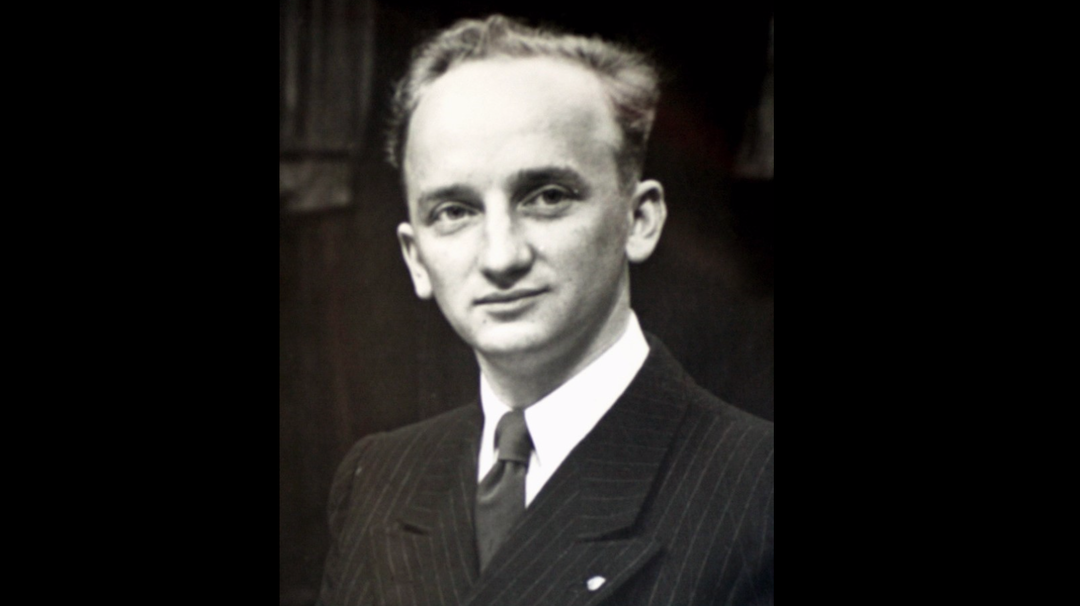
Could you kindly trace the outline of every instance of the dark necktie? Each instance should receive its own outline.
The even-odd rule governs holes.
[[[525,421],[523,409],[505,413],[498,423],[495,434],[495,446],[498,450],[498,461],[478,485],[476,504],[477,541],[481,572],[487,566],[494,554],[506,539],[511,529],[523,515],[525,510],[525,480],[532,448],[532,443]]]

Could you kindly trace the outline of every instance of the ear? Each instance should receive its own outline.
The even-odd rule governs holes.
[[[631,263],[641,263],[650,257],[659,241],[667,214],[662,185],[654,180],[647,180],[637,183],[632,199],[632,206],[631,225],[626,247],[627,257]]]
[[[426,300],[432,298],[432,288],[428,273],[418,250],[412,226],[407,222],[402,222],[397,229],[397,233],[403,257],[407,265],[413,282],[416,295],[421,299]]]

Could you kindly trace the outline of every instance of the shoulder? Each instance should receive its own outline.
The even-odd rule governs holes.
[[[768,601],[772,586],[774,519],[774,425],[725,402],[696,384],[660,342],[652,338],[649,375],[655,389],[651,393],[655,407],[663,400],[673,413],[681,415],[659,477],[646,522],[667,545],[669,565],[682,571],[692,564],[700,572],[701,592],[713,591],[737,603],[750,603],[755,596]]]
[[[711,464],[699,466],[703,472],[711,472],[715,479],[724,483],[734,483],[759,494],[771,494],[773,481],[774,431],[772,423],[749,414],[705,392],[705,396],[688,405],[682,434],[688,446],[694,448],[699,462],[707,461]]]
[[[771,440],[773,431],[773,423],[749,413],[726,402],[697,384],[659,339],[647,332],[647,337],[650,347],[650,354],[640,373],[642,381],[655,395],[671,401],[674,405],[686,407],[687,413],[693,420],[704,421],[711,420],[721,424],[756,434]]]
[[[773,476],[774,424],[744,411],[722,400],[697,384],[658,339],[649,334],[650,357],[642,371],[645,382],[651,385],[653,398],[681,410],[682,421],[676,435],[677,448],[673,449],[672,473],[684,473],[699,478],[702,486],[717,486],[731,497],[755,501],[758,507],[771,506]]]
[[[464,435],[476,429],[482,422],[482,414],[474,403],[452,410],[422,421],[389,431],[368,435],[356,442],[345,456],[335,475],[335,484],[345,477],[376,472],[388,461],[424,457],[447,435]]]
[[[332,529],[336,525],[337,519],[352,509],[351,502],[356,501],[356,495],[385,491],[386,487],[401,485],[410,478],[418,476],[417,472],[439,458],[438,449],[444,447],[448,440],[468,440],[482,426],[482,414],[474,403],[407,426],[366,436],[355,443],[338,466],[332,482],[328,507]]]
[[[731,449],[739,451],[745,456],[755,456],[762,459],[762,463],[771,461],[774,439],[774,424],[740,409],[724,401],[694,383],[689,388],[692,393],[689,399],[687,410],[687,419],[692,423],[704,423],[713,424],[722,429],[726,436],[738,438],[730,445]]]
[[[750,414],[724,401],[695,385],[695,394],[687,409],[683,434],[687,441],[687,446],[695,450],[697,455],[697,467],[704,477],[704,484],[718,486],[734,500],[743,502],[771,518],[774,477],[774,424]]]

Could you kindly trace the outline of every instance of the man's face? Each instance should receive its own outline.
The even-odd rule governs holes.
[[[419,297],[433,296],[455,330],[477,352],[490,359],[533,355],[588,355],[593,344],[607,345],[617,336],[628,309],[627,241],[634,221],[635,187],[622,188],[614,154],[622,138],[598,78],[582,68],[548,58],[483,60],[458,66],[429,86],[411,119],[403,168],[411,222],[399,226],[399,236]]]

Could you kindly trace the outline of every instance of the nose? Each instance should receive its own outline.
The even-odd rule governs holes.
[[[522,232],[521,227],[512,215],[512,211],[489,207],[485,214],[483,242],[480,257],[480,268],[485,277],[498,286],[504,288],[509,287],[528,272],[535,258],[534,251]]]

